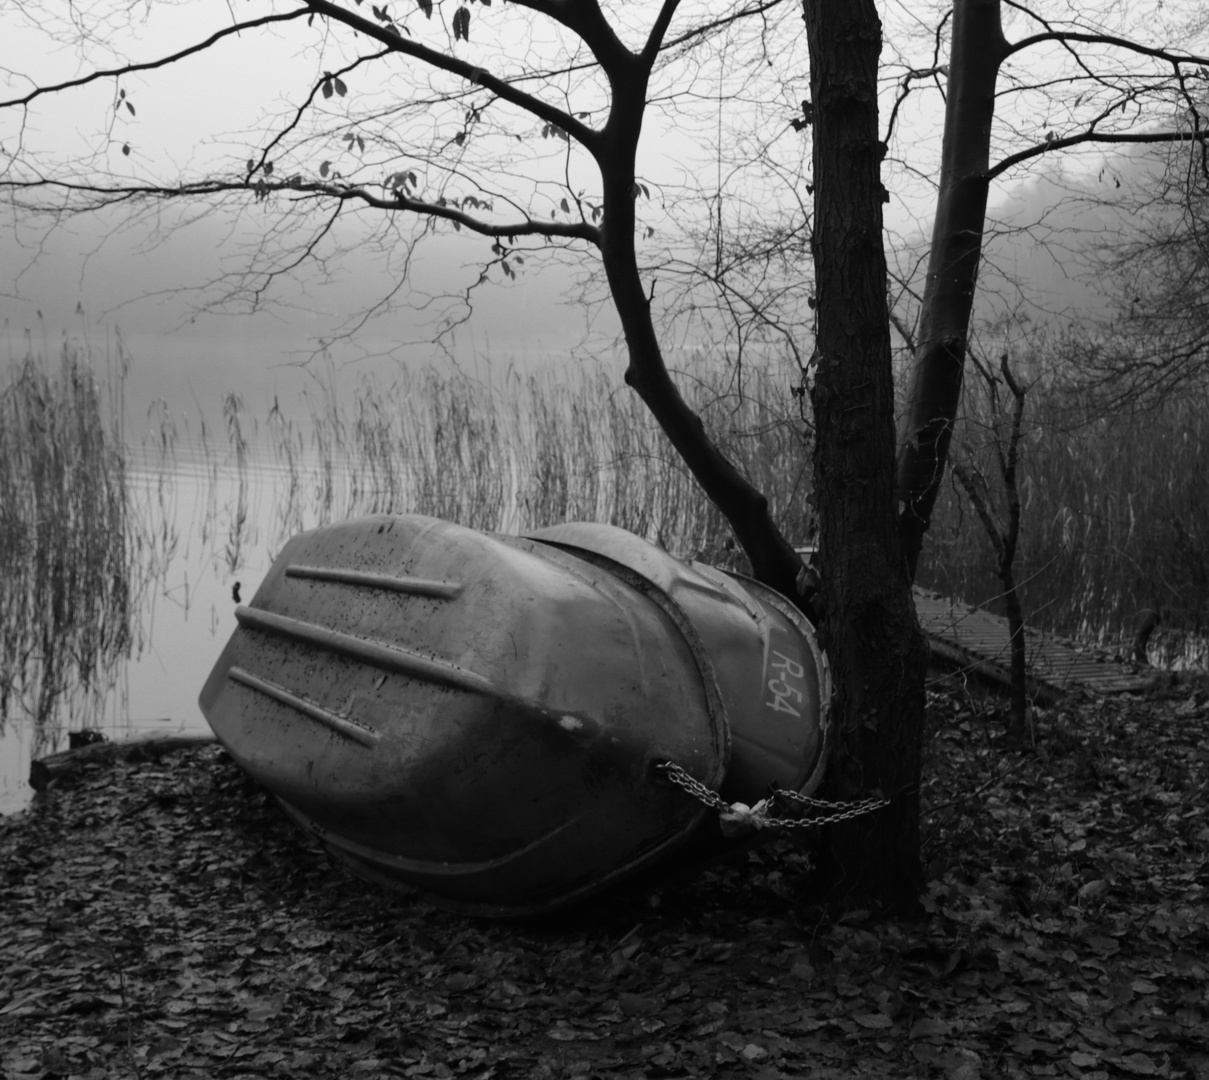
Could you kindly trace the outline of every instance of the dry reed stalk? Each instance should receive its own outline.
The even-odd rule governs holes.
[[[308,403],[309,450],[300,451],[299,429],[274,406],[268,427],[277,443],[275,455],[286,471],[276,495],[274,546],[290,531],[357,514],[407,511],[425,513],[489,531],[516,532],[565,520],[595,520],[615,524],[660,542],[672,550],[721,562],[731,557],[726,524],[699,491],[637,397],[602,366],[585,366],[554,374],[522,376],[510,371],[498,387],[458,374],[406,372],[389,385],[365,378],[354,388],[351,409],[339,405],[334,391]],[[796,527],[808,528],[809,443],[784,400],[790,395],[770,381],[751,380],[743,395],[730,391],[722,377],[688,383],[690,395],[735,462],[763,485],[774,505]]]
[[[6,569],[0,577],[0,720],[14,712],[34,719],[36,749],[42,749],[53,737],[63,711],[92,706],[111,689],[117,664],[130,654],[137,637],[136,603],[140,592],[136,545],[131,544],[120,410],[106,406],[84,349],[65,344],[57,372],[51,373],[31,355],[9,367],[7,384],[0,393],[0,546]]]
[[[1070,406],[1076,390],[1056,379],[1039,383],[1031,393],[1032,427],[1024,442],[1021,487],[1023,511],[1021,544],[1017,559],[1029,621],[1043,630],[1082,635],[1111,645],[1131,641],[1139,612],[1149,608],[1163,611],[1165,632],[1152,651],[1157,662],[1171,662],[1191,638],[1203,638],[1209,624],[1209,401],[1188,396],[1137,415],[1083,418]],[[990,550],[952,490],[938,504],[920,572],[921,583],[972,602],[994,605],[996,595]],[[976,445],[988,421],[984,402],[971,395],[962,424],[966,440]]]

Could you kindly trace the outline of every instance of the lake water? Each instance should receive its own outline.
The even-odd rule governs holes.
[[[250,514],[235,536],[233,516],[240,490],[239,473],[233,465],[208,462],[195,454],[176,455],[169,469],[153,468],[135,452],[130,473],[131,491],[148,523],[176,537],[174,550],[149,590],[142,614],[145,647],[114,674],[114,686],[101,703],[79,703],[64,711],[57,746],[66,745],[66,731],[95,727],[114,740],[149,734],[203,733],[209,730],[196,702],[201,686],[235,626],[233,587],[238,580],[244,603],[251,598],[282,540],[273,524],[274,476],[268,469],[245,469],[243,491]],[[28,784],[29,762],[35,750],[33,725],[29,718],[10,714],[0,737],[0,814],[15,813],[27,805],[33,794]]]
[[[599,519],[623,500],[651,530],[697,538],[716,531],[691,480],[670,454],[636,396],[613,397],[603,373],[587,373],[574,395],[533,379],[510,387],[508,396],[472,381],[442,382],[422,377],[392,385],[380,394],[372,384],[343,412],[332,400],[306,404],[310,419],[299,425],[282,417],[275,404],[266,417],[252,420],[233,396],[224,403],[222,426],[151,420],[147,441],[127,450],[128,499],[146,555],[138,561],[155,569],[137,615],[144,646],[112,675],[113,687],[102,699],[70,703],[58,710],[59,745],[35,745],[33,721],[9,704],[0,743],[0,814],[18,811],[33,797],[27,780],[31,756],[43,756],[65,743],[67,732],[93,727],[114,740],[153,733],[206,733],[196,696],[235,626],[235,584],[247,604],[288,537],[329,521],[417,506],[432,514],[512,532],[525,520]],[[589,425],[582,422],[584,403],[603,411]]]

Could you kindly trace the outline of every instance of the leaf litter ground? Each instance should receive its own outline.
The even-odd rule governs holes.
[[[781,840],[678,883],[633,886],[559,917],[515,924],[473,920],[444,911],[422,895],[398,895],[361,882],[308,846],[272,802],[215,747],[89,773],[0,825],[0,1075],[7,1077],[468,1077],[805,1077],[1181,1077],[1209,1080],[1209,712],[1203,692],[1184,686],[1160,695],[1068,703],[1037,717],[1035,747],[1006,749],[990,707],[958,696],[933,696],[923,819],[931,880],[917,919],[881,922],[859,911],[837,919],[809,903],[810,859],[800,840]]]

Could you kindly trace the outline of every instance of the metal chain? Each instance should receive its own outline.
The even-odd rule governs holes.
[[[705,805],[718,811],[737,823],[737,828],[811,828],[853,819],[889,805],[890,799],[872,797],[854,802],[836,802],[818,799],[787,790],[776,790],[770,799],[762,800],[752,808],[742,804],[728,804],[722,797],[672,762],[665,762],[655,766],[668,780]],[[768,806],[778,797],[782,797],[814,809],[830,809],[833,813],[799,819],[769,817]]]
[[[798,820],[792,820],[790,824],[799,826],[832,824],[862,816],[890,805],[890,799],[875,796],[852,802],[821,800],[785,789],[775,791],[773,798],[781,797],[815,809],[829,809],[834,812],[822,816]]]

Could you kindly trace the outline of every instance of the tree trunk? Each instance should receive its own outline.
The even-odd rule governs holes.
[[[894,496],[894,401],[881,210],[884,192],[879,176],[883,150],[877,131],[877,74],[882,30],[872,0],[805,0],[804,9],[809,39],[814,125],[815,218],[812,241],[817,283],[817,366],[812,395],[816,425],[814,460],[826,648],[834,677],[832,786],[834,795],[849,800],[879,791],[892,800],[885,809],[830,827],[828,837],[835,898],[872,900],[889,909],[913,908],[923,882],[919,858],[919,777],[927,648],[917,621],[896,518]]]
[[[897,479],[900,527],[910,576],[914,578],[922,545],[943,476],[954,421],[960,398],[970,319],[981,255],[987,199],[990,139],[998,71],[1008,48],[1001,29],[999,0],[955,0],[939,192],[908,403],[900,434]]]
[[[1015,582],[1011,563],[1000,564],[999,575],[1004,592],[1005,610],[1009,626],[1011,687],[1010,692],[1010,719],[1009,732],[1013,738],[1023,740],[1026,734],[1028,713],[1028,704],[1025,630],[1023,612]]]

